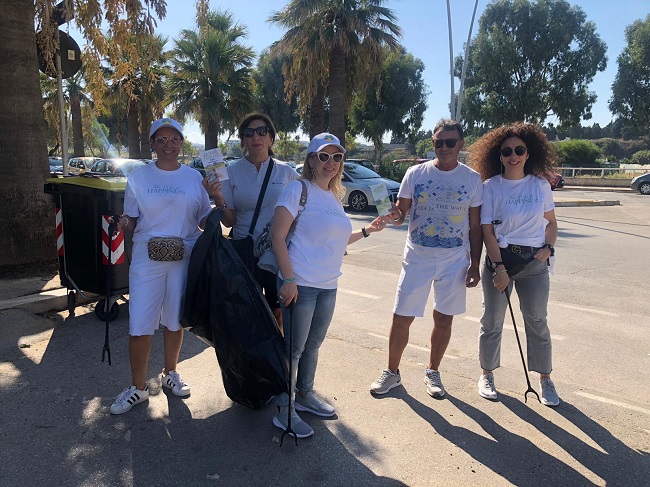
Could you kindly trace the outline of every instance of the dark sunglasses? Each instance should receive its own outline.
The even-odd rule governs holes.
[[[518,156],[522,156],[523,155],[527,152],[527,148],[524,146],[516,146],[514,149],[514,153]],[[513,151],[512,147],[505,147],[501,149],[500,148],[500,152],[503,157],[508,157],[512,155]]]
[[[454,148],[459,140],[460,139],[433,139],[433,141],[435,148],[439,149],[443,147],[444,144],[448,148]]]
[[[320,162],[324,163],[326,162],[331,158],[335,163],[339,163],[343,160],[344,154],[342,153],[336,153],[332,154],[325,152],[316,152],[317,156]]]
[[[244,137],[248,138],[252,138],[253,137],[255,133],[259,136],[261,137],[266,136],[269,132],[268,127],[266,126],[259,126],[261,127],[253,128],[245,128],[242,133]]]

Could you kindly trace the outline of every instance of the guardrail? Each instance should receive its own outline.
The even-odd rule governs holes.
[[[639,174],[644,174],[650,171],[648,168],[585,168],[581,167],[575,168],[561,167],[555,169],[561,173],[563,177],[568,177],[572,178],[579,177],[598,177],[602,178],[616,174],[622,174],[627,175],[631,178]]]

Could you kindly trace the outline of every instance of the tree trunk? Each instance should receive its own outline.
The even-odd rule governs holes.
[[[0,234],[0,266],[11,266],[56,260],[55,216],[51,196],[44,193],[43,185],[49,174],[44,118],[38,71],[34,25],[34,0],[0,0],[0,65],[4,67],[0,71],[0,181],[0,225],[3,230]]]
[[[345,121],[346,109],[346,94],[345,71],[345,55],[342,49],[336,44],[330,54],[329,98],[330,102],[329,132],[338,137],[343,146],[345,143],[345,137],[346,125]]]
[[[148,107],[145,107],[140,110],[140,156],[143,158],[151,158],[152,153],[150,140],[149,137],[149,131],[153,120],[150,111]]]
[[[324,114],[325,94],[326,90],[324,84],[318,83],[317,92],[310,106],[309,117],[309,133],[310,139],[319,134],[325,131],[325,119]]]
[[[205,150],[212,149],[218,147],[218,131],[219,123],[215,121],[210,121],[212,122],[207,122],[207,127],[205,127],[205,135],[204,139],[205,145]]]
[[[82,115],[80,98],[75,95],[70,97],[70,101],[73,133],[73,142],[74,146],[73,153],[74,157],[81,157],[85,156],[82,122]]]
[[[137,159],[141,157],[140,152],[140,130],[138,109],[136,100],[130,99],[129,101],[127,119],[127,137],[129,154],[129,158],[133,158]]]

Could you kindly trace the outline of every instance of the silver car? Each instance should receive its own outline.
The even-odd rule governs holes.
[[[396,203],[400,184],[393,180],[382,177],[374,171],[356,163],[345,162],[342,177],[342,184],[345,190],[345,195],[343,199],[343,203],[356,211],[366,211],[369,206],[374,206],[375,204],[370,186],[380,183],[385,185],[391,201]],[[299,164],[295,169],[300,175],[302,171],[303,164]]]
[[[346,192],[342,201],[355,211],[366,211],[369,206],[375,206],[370,186],[378,183],[382,183],[386,186],[391,202],[397,202],[397,195],[400,185],[398,182],[389,179],[383,178],[374,171],[356,163],[345,162],[344,166],[342,182]]]

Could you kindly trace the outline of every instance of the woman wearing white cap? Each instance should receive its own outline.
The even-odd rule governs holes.
[[[271,231],[272,245],[280,268],[278,296],[283,306],[285,344],[292,360],[291,391],[297,390],[292,415],[292,428],[298,439],[313,435],[313,429],[300,418],[295,410],[309,412],[319,416],[328,417],[335,414],[334,408],[316,396],[313,389],[319,349],[324,339],[334,312],[338,280],[346,246],[384,228],[389,217],[378,217],[368,226],[353,232],[350,220],[341,203],[342,187],[341,179],[345,150],[336,136],[323,132],[310,141],[301,177],[306,182],[307,200],[298,220],[288,249],[285,240],[290,228],[299,211],[303,183],[295,181],[288,184],[277,201]],[[286,430],[288,419],[288,396],[284,394],[277,399],[278,413],[273,419],[273,425]],[[293,303],[293,321],[290,322],[286,307]],[[293,332],[293,350],[289,350],[289,334]]]
[[[134,232],[129,277],[130,300],[129,353],[133,383],[120,394],[110,408],[111,414],[121,414],[130,410],[132,406],[147,399],[150,393],[146,378],[152,338],[156,328],[163,327],[164,351],[164,367],[162,371],[162,385],[177,396],[190,395],[190,388],[181,378],[176,369],[183,337],[183,329],[179,322],[190,254],[211,209],[208,193],[204,188],[200,173],[177,161],[184,136],[181,125],[173,119],[164,118],[154,121],[150,130],[150,143],[157,156],[157,161],[132,171],[127,182],[124,203],[124,213],[117,222],[117,231],[128,229]]]

